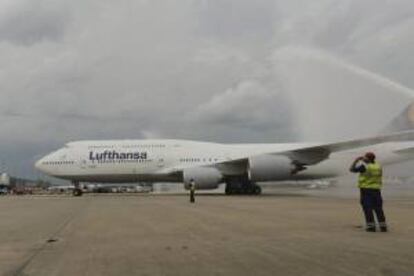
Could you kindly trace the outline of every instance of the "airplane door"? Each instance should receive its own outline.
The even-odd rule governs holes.
[[[86,169],[87,167],[87,160],[83,158],[80,158],[79,163],[80,168],[82,169]]]
[[[86,158],[82,157],[80,157],[79,161],[79,165],[80,169],[93,169],[97,168],[97,164],[94,162],[98,162],[96,161],[92,161],[88,163],[88,160]]]
[[[87,169],[88,163],[88,159],[87,161],[86,157],[81,155],[80,157],[79,155],[78,161],[79,163],[78,164],[80,169]]]
[[[159,157],[157,162],[157,166],[160,168],[164,167],[165,165],[165,161],[163,157]]]

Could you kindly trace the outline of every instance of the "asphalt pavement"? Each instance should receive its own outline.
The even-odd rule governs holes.
[[[309,195],[296,192],[278,192],[259,196],[226,196],[218,194],[198,195],[195,204],[191,204],[186,194],[159,195],[86,195],[80,198],[63,195],[49,196],[0,196],[0,275],[319,275],[414,275],[414,198],[386,199],[385,210],[390,226],[390,233],[365,233],[362,228],[362,216],[357,199]]]

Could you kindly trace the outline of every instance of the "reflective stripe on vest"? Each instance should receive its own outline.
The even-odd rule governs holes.
[[[365,164],[366,171],[364,173],[360,173],[358,181],[358,187],[360,188],[375,189],[381,189],[382,185],[382,168],[380,164],[376,162],[374,163]]]

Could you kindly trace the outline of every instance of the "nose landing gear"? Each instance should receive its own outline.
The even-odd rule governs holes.
[[[77,197],[82,196],[83,192],[81,188],[80,187],[80,183],[76,181],[74,181],[73,184],[74,185],[73,196]]]

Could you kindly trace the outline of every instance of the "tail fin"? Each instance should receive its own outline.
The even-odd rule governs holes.
[[[410,104],[400,113],[400,115],[395,118],[385,127],[381,133],[386,134],[397,132],[405,131],[414,129],[414,102]]]

